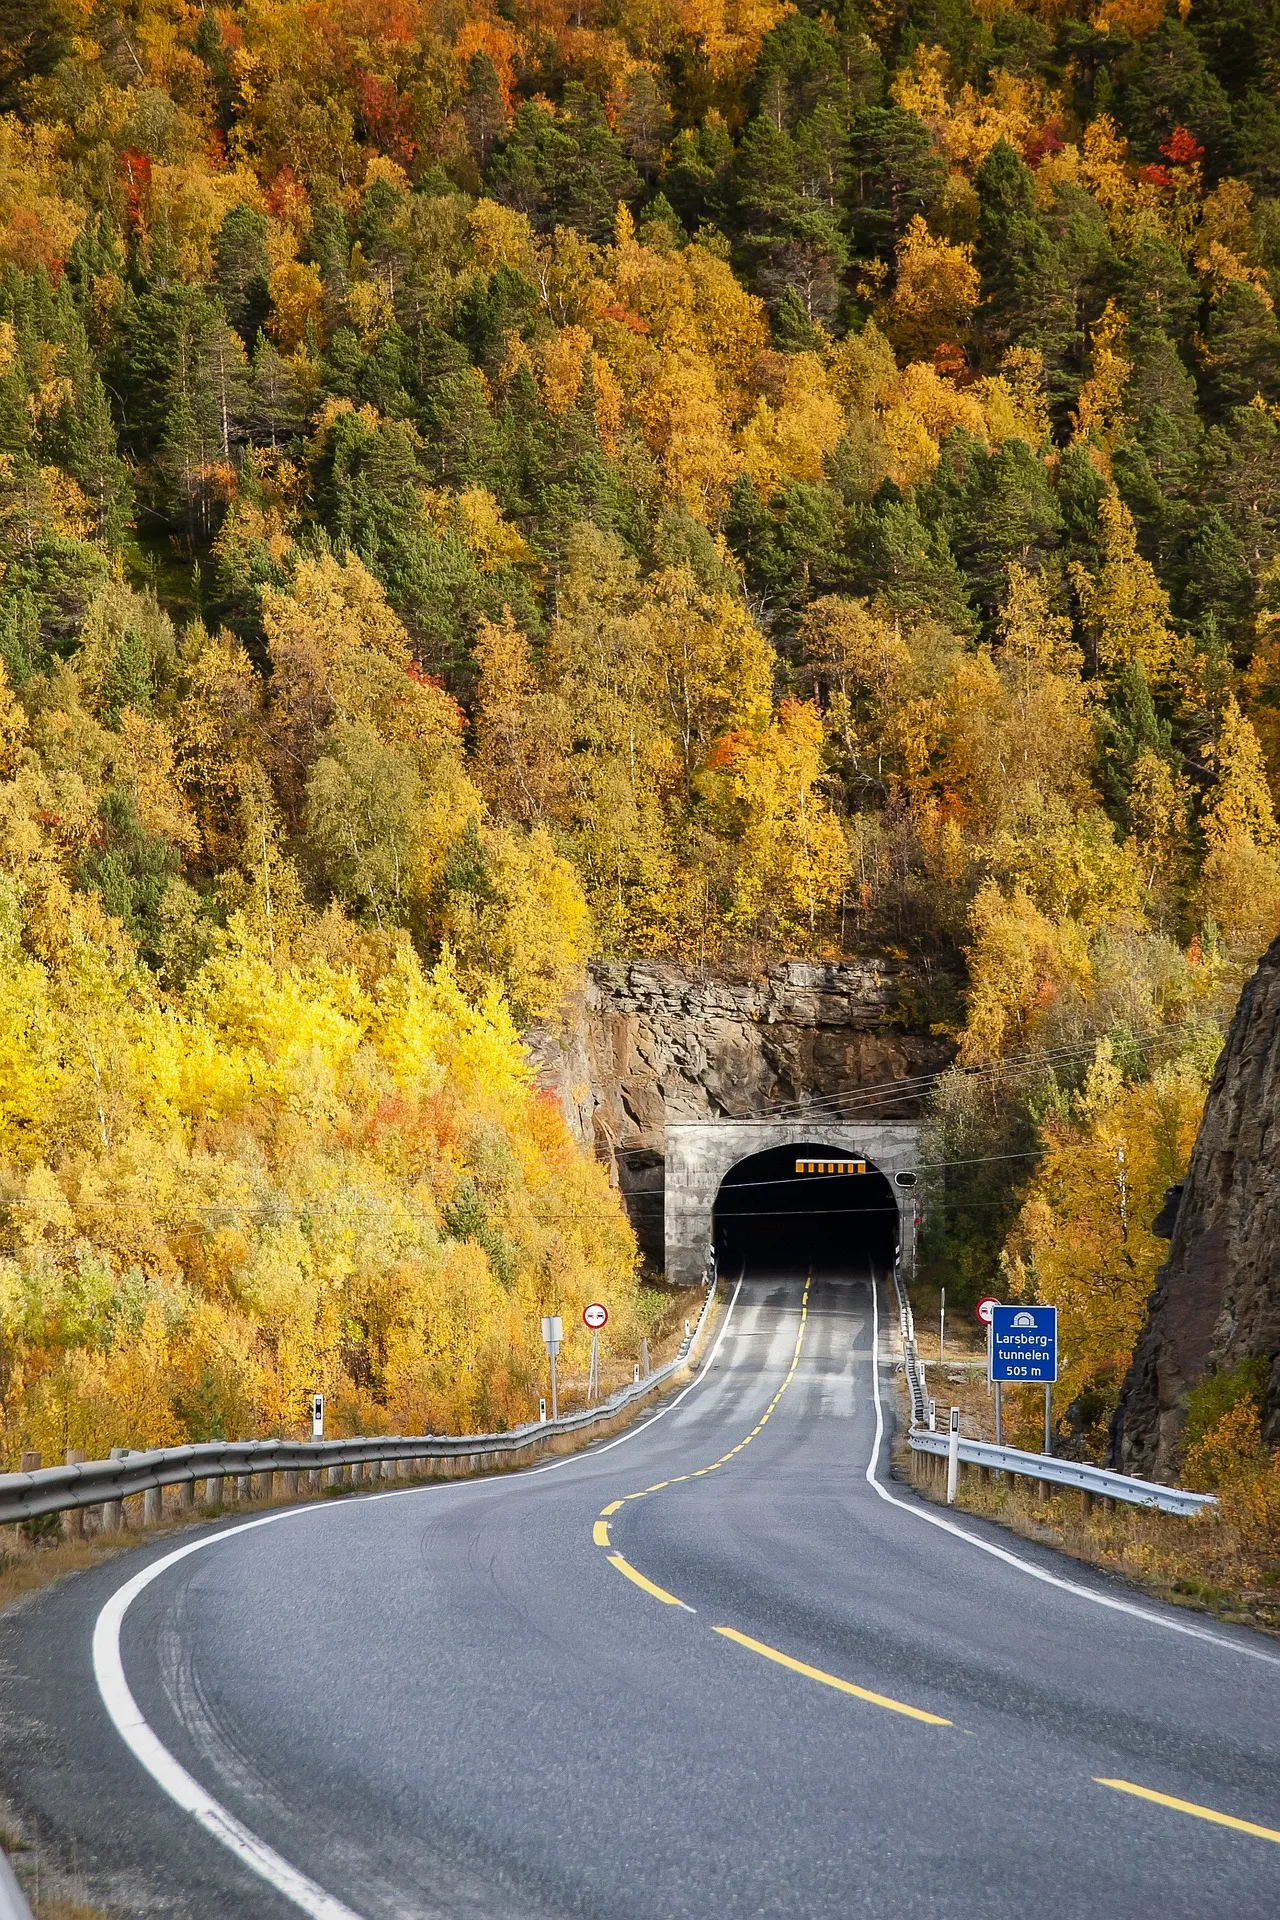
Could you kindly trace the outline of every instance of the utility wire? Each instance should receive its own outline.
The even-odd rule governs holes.
[[[717,1116],[731,1123],[748,1124],[760,1120],[821,1118],[838,1119],[841,1115],[892,1102],[919,1099],[947,1075],[960,1075],[968,1082],[982,1084],[1096,1055],[1097,1040],[1088,1043],[1038,1050],[967,1068],[952,1064],[932,1072],[875,1083],[819,1097],[811,1101],[779,1104],[756,1116]],[[1165,1028],[1131,1036],[1136,1047],[1183,1045],[1184,1037],[1177,1029]]]

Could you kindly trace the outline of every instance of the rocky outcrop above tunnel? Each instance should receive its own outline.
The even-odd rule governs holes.
[[[1113,1463],[1134,1474],[1165,1476],[1176,1471],[1188,1392],[1207,1375],[1261,1355],[1272,1363],[1264,1410],[1264,1434],[1270,1444],[1280,1445],[1280,1122],[1280,942],[1274,942],[1244,990],[1214,1076],[1186,1180],[1177,1201],[1168,1261],[1160,1270],[1112,1430]]]
[[[872,957],[828,963],[781,962],[753,975],[688,970],[666,962],[598,963],[563,1029],[527,1035],[544,1086],[555,1090],[576,1134],[613,1167],[644,1250],[653,1259],[661,1259],[665,1128],[668,1121],[743,1119],[873,1086],[890,1089],[874,1105],[877,1120],[914,1114],[908,1083],[945,1065],[951,1053],[944,1041],[906,1025],[921,984],[908,964],[890,958]]]

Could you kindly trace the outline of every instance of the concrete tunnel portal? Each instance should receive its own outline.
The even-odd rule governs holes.
[[[713,1249],[722,1268],[745,1251],[779,1256],[785,1261],[817,1257],[825,1266],[847,1254],[863,1264],[868,1256],[885,1270],[899,1247],[908,1267],[913,1254],[916,1193],[895,1179],[918,1165],[917,1124],[903,1121],[826,1121],[813,1116],[773,1120],[667,1122],[664,1177],[664,1235],[666,1276],[672,1284],[689,1285],[704,1277]],[[866,1162],[863,1175],[796,1173],[796,1161]]]
[[[872,1161],[818,1140],[767,1148],[735,1163],[725,1174],[713,1205],[713,1240],[720,1272],[736,1271],[742,1265],[805,1270],[811,1265],[829,1272],[865,1272],[869,1262],[879,1273],[892,1268],[901,1224],[898,1200],[892,1183]]]

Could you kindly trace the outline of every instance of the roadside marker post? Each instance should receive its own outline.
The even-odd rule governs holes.
[[[939,1364],[943,1362],[944,1357],[945,1337],[945,1287],[940,1287],[940,1324],[939,1347]]]
[[[316,1391],[310,1397],[310,1410],[312,1426],[312,1441],[323,1440],[324,1408],[324,1395]]]
[[[958,1472],[959,1408],[952,1406],[949,1415],[947,1482],[946,1498],[948,1505],[953,1505],[955,1501]]]
[[[543,1315],[541,1321],[542,1339],[549,1357],[551,1393],[551,1416],[554,1421],[558,1416],[556,1357],[563,1341],[563,1321],[560,1315]]]
[[[547,1418],[547,1403],[545,1397],[539,1397],[539,1423],[545,1423]]]

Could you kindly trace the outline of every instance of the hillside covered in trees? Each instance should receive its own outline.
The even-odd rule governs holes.
[[[901,5],[483,0],[0,1],[0,1201],[0,1446],[85,1444],[288,1426],[307,1386],[330,1383],[356,1422],[516,1418],[529,1408],[537,1306],[612,1286],[623,1334],[639,1311],[629,1237],[612,1196],[529,1087],[517,1030],[554,1014],[592,952],[718,961],[893,948],[945,983],[901,1017],[954,1033],[963,1069],[1037,1053],[1033,1070],[952,1076],[935,1103],[938,1156],[983,1163],[939,1207],[933,1255],[962,1289],[993,1278],[1064,1305],[1079,1444],[1097,1449],[1161,1250],[1146,1226],[1186,1158],[1225,1014],[1280,917],[1280,18],[1245,0],[907,0]]]

